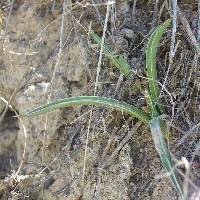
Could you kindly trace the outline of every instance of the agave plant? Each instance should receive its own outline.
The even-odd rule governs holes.
[[[146,49],[146,60],[147,76],[149,84],[149,89],[147,93],[147,102],[150,109],[150,114],[145,112],[141,109],[135,106],[127,104],[126,102],[120,101],[115,100],[110,98],[95,96],[80,96],[62,99],[58,100],[36,108],[24,114],[27,116],[34,116],[39,115],[61,108],[77,105],[92,105],[105,106],[127,113],[136,118],[140,120],[150,127],[151,132],[155,147],[158,153],[163,166],[169,174],[171,180],[176,190],[182,199],[184,199],[182,188],[176,172],[174,168],[174,163],[172,157],[165,140],[165,135],[168,131],[167,127],[165,123],[161,117],[161,110],[159,106],[159,86],[157,80],[156,57],[157,52],[160,41],[162,36],[171,23],[171,19],[169,19],[162,24],[158,26],[151,36]],[[131,70],[126,60],[122,57],[117,57],[112,55],[112,50],[109,49],[107,45],[104,44],[103,47],[104,54],[108,56],[112,60],[113,64],[117,67],[124,76],[129,77],[131,72]],[[102,39],[93,32],[90,33],[96,43],[100,45]]]

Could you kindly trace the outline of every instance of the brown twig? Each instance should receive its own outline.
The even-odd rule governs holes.
[[[171,43],[170,48],[169,61],[170,65],[172,65],[174,56],[175,56],[176,50],[175,42],[177,27],[177,0],[171,0],[172,8],[172,13],[173,11],[172,16],[173,20],[172,23],[173,25],[172,30]]]
[[[12,100],[16,94],[17,92],[17,88],[15,88],[11,96],[8,101],[8,105],[7,103],[6,106],[3,111],[3,112],[0,117],[0,124],[1,124],[7,111]]]

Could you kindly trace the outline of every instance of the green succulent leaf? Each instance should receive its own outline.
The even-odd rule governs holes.
[[[113,53],[111,49],[104,43],[103,46],[103,51],[105,55],[109,57],[115,67],[119,69],[121,73],[122,74],[127,78],[129,78],[130,77],[132,72],[129,64],[126,60],[122,55],[116,56],[118,55],[113,55]],[[100,37],[92,31],[91,30],[90,34],[96,43],[100,46],[101,46],[102,41]]]
[[[157,50],[160,43],[161,38],[163,34],[164,34],[166,30],[170,25],[172,20],[170,19],[169,19],[163,23],[164,24],[158,26],[151,36],[147,46],[146,53],[146,61],[147,75],[149,80],[149,84],[150,96],[151,100],[155,106],[158,111],[159,113],[160,111],[160,110],[157,103],[158,102],[159,92],[159,87],[157,81],[157,77],[156,60]]]
[[[182,198],[183,200],[183,193],[181,187],[180,180],[178,180],[178,178],[176,170],[174,167],[174,163],[172,159],[172,157],[169,150],[165,140],[164,135],[167,134],[167,129],[166,124],[158,117],[156,117],[151,119],[149,124],[150,126],[151,131],[155,147],[159,155],[161,161],[163,165],[167,172],[169,172],[170,176],[170,178],[175,188],[179,194]]]
[[[143,122],[147,124],[149,123],[150,117],[142,110],[134,106],[128,104],[122,101],[119,101],[104,97],[92,96],[78,96],[76,97],[72,97],[55,101],[39,107],[34,109],[31,111],[26,113],[25,115],[30,116],[34,116],[46,113],[52,111],[56,109],[72,106],[77,105],[98,105],[107,106],[111,108],[115,109],[122,112],[130,114],[132,117],[136,117],[137,118]]]

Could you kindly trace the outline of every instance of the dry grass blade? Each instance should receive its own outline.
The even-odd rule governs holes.
[[[191,43],[194,47],[198,55],[200,55],[200,45],[199,45],[197,40],[192,31],[190,27],[190,25],[187,20],[186,18],[178,6],[177,7],[178,14],[182,24],[183,24],[183,28],[184,28],[191,42]]]

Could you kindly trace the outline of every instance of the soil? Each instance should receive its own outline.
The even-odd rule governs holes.
[[[0,26],[1,30],[0,39],[1,50],[0,59],[0,110],[1,114],[0,121],[0,199],[21,200],[65,200],[100,200],[174,200],[179,199],[173,186],[161,165],[159,158],[154,146],[149,129],[143,124],[135,131],[135,125],[138,121],[122,113],[104,108],[93,108],[90,122],[91,107],[73,107],[61,109],[48,114],[30,118],[21,116],[25,112],[54,100],[73,96],[94,95],[95,82],[100,50],[97,44],[89,37],[88,32],[91,28],[97,35],[102,36],[106,12],[106,1],[38,0],[20,0],[10,1],[0,1]],[[146,78],[145,59],[145,48],[153,29],[159,24],[171,17],[172,9],[168,1],[160,1],[156,4],[151,1],[117,0],[111,8],[105,40],[117,55],[121,54],[126,58],[132,68],[132,75],[130,79],[123,78],[117,69],[115,69],[107,57],[103,56],[96,93],[96,95],[109,97],[124,101],[147,110],[144,97],[144,90],[149,87]],[[161,95],[164,109],[167,115],[166,120],[171,123],[171,134],[168,139],[170,149],[174,158],[178,163],[184,157],[189,161],[194,158],[191,168],[188,199],[198,199],[199,175],[199,165],[198,137],[200,115],[199,86],[200,79],[199,58],[182,24],[179,20],[176,40],[178,44],[176,53],[168,75],[166,86],[168,92]],[[158,54],[158,73],[159,81],[163,82],[169,66],[168,56],[170,48],[171,36],[171,31],[167,31]],[[194,35],[198,38],[198,7],[196,1],[183,1],[177,2],[187,19]],[[130,133],[134,133],[131,138],[110,161],[108,161],[122,140]],[[190,133],[186,140],[182,141],[185,133]],[[85,150],[87,144],[87,158],[85,162]],[[13,107],[6,107],[5,100]],[[179,167],[183,174],[185,167]],[[169,101],[172,96],[174,102]]]

